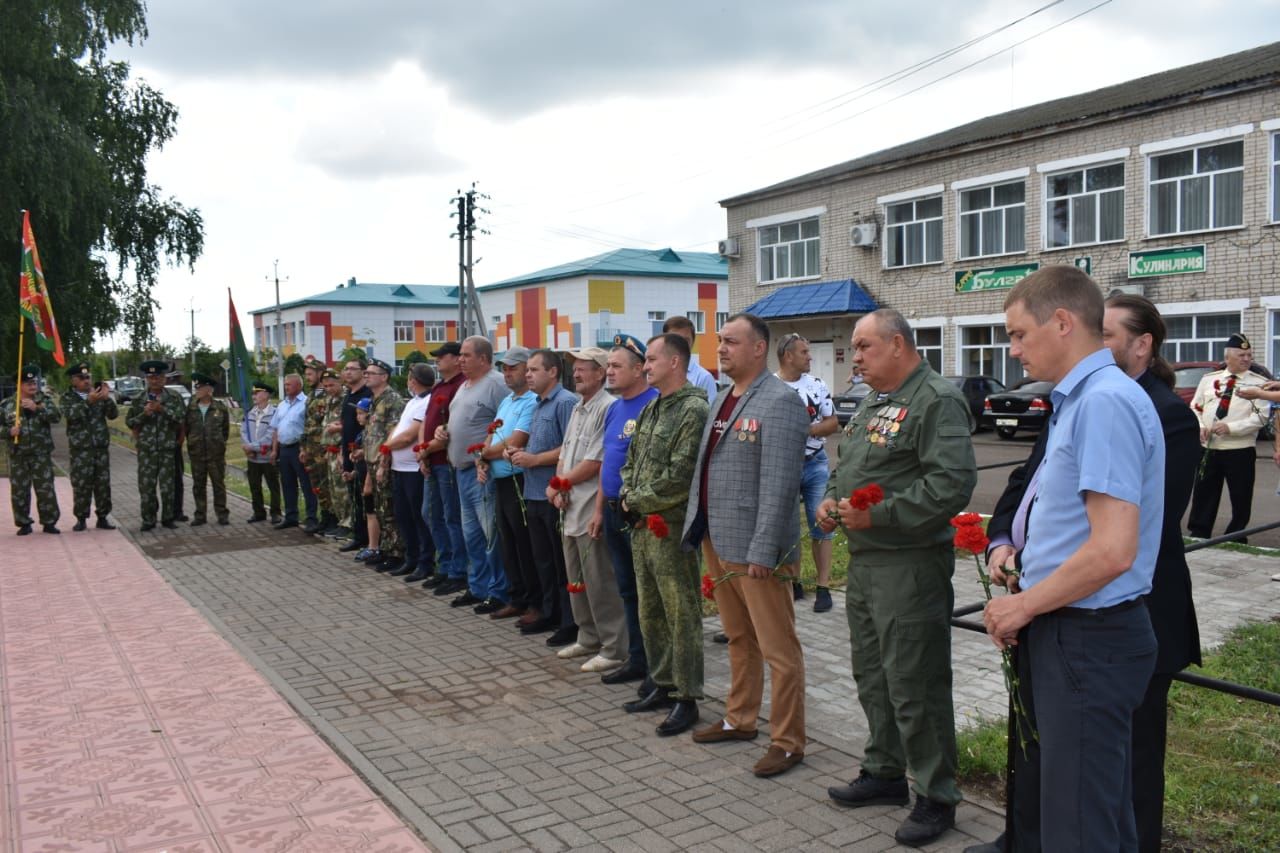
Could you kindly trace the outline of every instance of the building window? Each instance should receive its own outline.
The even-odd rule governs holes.
[[[784,281],[814,277],[819,274],[820,240],[818,217],[809,219],[759,228],[759,282]]]
[[[695,334],[703,334],[705,331],[705,312],[699,311],[691,311],[686,313],[686,317],[690,320],[694,328]]]
[[[1021,363],[1009,355],[1010,344],[1005,328],[998,325],[961,327],[961,344],[960,373],[966,376],[987,375],[996,379],[1006,386],[1011,385],[1023,376]]]
[[[299,321],[297,325],[297,338],[299,347],[306,346],[306,328],[305,321]]]
[[[656,336],[663,333],[662,328],[666,319],[666,311],[648,311],[648,319],[651,324],[651,335]]]
[[[1271,135],[1271,223],[1280,222],[1280,132]],[[1272,364],[1279,364],[1273,360]]]
[[[902,267],[942,262],[942,196],[928,198],[887,205],[885,209],[886,234],[885,249],[885,266],[889,268]]]
[[[728,321],[729,316],[729,312],[716,312],[715,316],[716,332],[718,333]]]
[[[1239,226],[1243,221],[1243,140],[1150,156],[1149,234],[1153,236],[1209,230]]]
[[[1045,178],[1045,214],[1046,248],[1058,248],[1070,246],[1124,240],[1124,163],[1115,163],[1049,175]]]
[[[425,341],[430,343],[439,342],[444,342],[446,339],[446,321],[431,321],[429,320],[424,322]]]
[[[1241,315],[1237,312],[1231,313],[1165,317],[1167,335],[1161,353],[1169,362],[1200,361],[1222,361],[1225,357],[1225,341],[1231,335],[1239,332],[1241,328]]]
[[[1025,181],[1009,183],[964,190],[960,192],[960,236],[959,257],[970,258],[1025,252]]]
[[[917,350],[922,358],[930,364],[937,373],[942,373],[942,330],[939,326],[914,329]]]
[[[413,321],[394,321],[393,329],[394,333],[394,342],[400,343],[402,342],[411,343],[414,339],[414,325]]]

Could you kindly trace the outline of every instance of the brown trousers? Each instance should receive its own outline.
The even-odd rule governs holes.
[[[806,741],[804,715],[805,681],[803,653],[795,628],[795,616],[791,584],[776,580],[736,576],[717,584],[714,593],[724,631],[729,640],[728,649],[731,671],[731,684],[726,703],[726,720],[736,728],[748,731],[755,730],[763,695],[765,661],[769,663],[771,683],[771,741],[788,752],[804,754]],[[717,579],[731,572],[746,574],[747,565],[722,562],[709,543],[709,537],[703,542],[708,574]]]

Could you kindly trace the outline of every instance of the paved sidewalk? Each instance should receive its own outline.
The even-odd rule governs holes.
[[[5,555],[0,578],[0,674],[5,726],[0,742],[0,838],[6,851],[278,851],[361,850],[408,853],[427,849],[243,657],[172,589],[120,531],[72,532],[64,512],[63,534],[14,538],[8,480],[0,478],[0,525]],[[60,505],[71,506],[69,482],[57,479]]]

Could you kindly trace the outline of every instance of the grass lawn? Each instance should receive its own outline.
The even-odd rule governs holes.
[[[1177,682],[1170,692],[1168,742],[1166,762],[1165,850],[1259,851],[1280,849],[1280,712],[1280,708]],[[1206,656],[1201,674],[1280,693],[1280,621],[1242,626],[1232,631],[1221,647]],[[1002,801],[1006,747],[1004,719],[998,719],[959,734],[961,785]]]

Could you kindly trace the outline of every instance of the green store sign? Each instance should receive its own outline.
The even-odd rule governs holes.
[[[955,293],[967,293],[1010,288],[1039,268],[1038,262],[1024,265],[997,267],[979,270],[955,271]]]
[[[1206,272],[1206,257],[1205,244],[1198,245],[1129,253],[1128,275],[1129,279]]]

